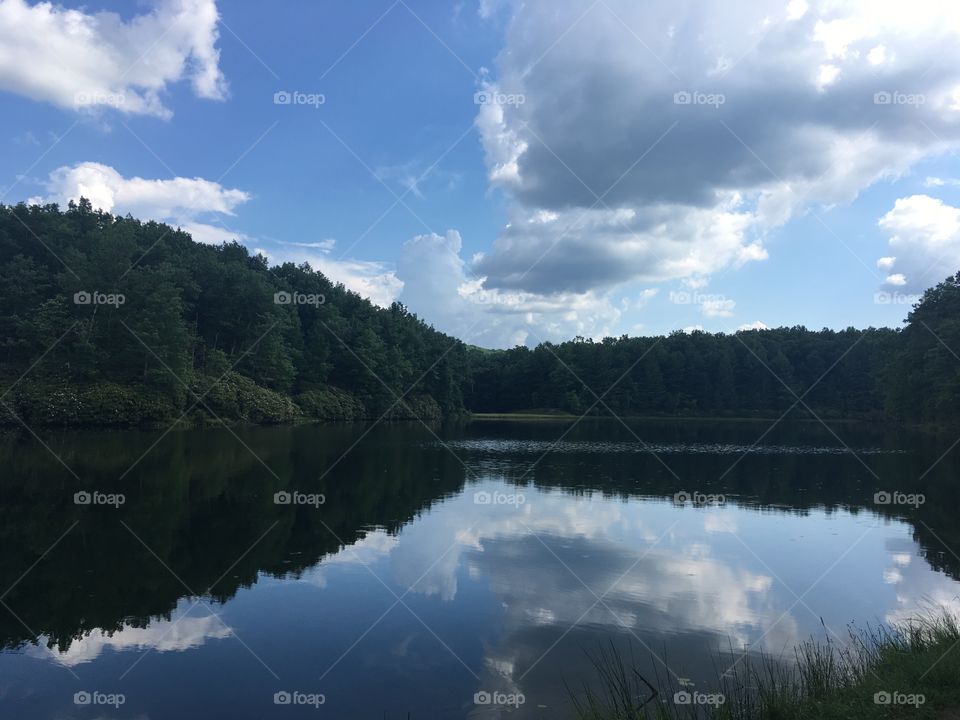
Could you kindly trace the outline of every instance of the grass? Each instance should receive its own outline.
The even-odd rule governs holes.
[[[694,690],[680,687],[675,677],[645,679],[612,645],[590,656],[597,676],[579,692],[570,694],[580,720],[677,720],[687,718],[704,718],[712,720],[857,720],[861,718],[895,718],[960,720],[960,624],[955,616],[940,612],[902,624],[858,631],[851,629],[848,643],[810,640],[795,648],[792,658],[776,658],[767,654],[744,656],[733,668],[722,675],[716,688],[698,692],[723,694],[723,704],[677,704],[674,693]]]

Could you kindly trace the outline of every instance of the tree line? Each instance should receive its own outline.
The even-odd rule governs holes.
[[[1,374],[6,389],[39,358],[43,358],[5,399],[7,412],[23,413],[25,421],[71,423],[165,419],[184,412],[279,423],[302,416],[326,419],[351,419],[381,416],[436,418],[463,410],[462,386],[467,364],[465,344],[431,328],[397,303],[383,310],[305,265],[273,266],[235,241],[217,247],[195,243],[187,233],[163,224],[110,215],[82,200],[63,211],[55,205],[0,207],[0,300],[6,310],[0,318]]]
[[[305,264],[272,265],[237,242],[213,246],[196,243],[182,229],[101,212],[84,199],[63,209],[53,204],[0,206],[0,378],[6,391],[0,411],[6,423],[117,424],[218,417],[268,423],[305,419],[338,420],[417,417],[431,421],[465,412],[509,412],[541,409],[600,415],[684,415],[776,417],[789,410],[826,416],[923,422],[954,422],[960,414],[960,273],[927,290],[902,329],[810,330],[798,327],[720,334],[675,332],[667,336],[583,339],[496,351],[472,347],[431,327],[398,303],[381,309]]]

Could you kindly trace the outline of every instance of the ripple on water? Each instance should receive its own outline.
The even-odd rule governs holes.
[[[767,455],[838,455],[853,452],[859,455],[899,454],[904,451],[879,448],[850,448],[845,446],[748,444],[728,443],[669,443],[585,441],[484,438],[455,440],[442,443],[444,447],[478,453],[499,455],[512,454],[542,454],[546,452],[576,454],[629,454],[634,453],[681,454],[742,455],[747,453]],[[436,442],[430,446],[442,446]]]

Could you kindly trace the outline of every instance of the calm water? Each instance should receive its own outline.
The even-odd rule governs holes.
[[[431,431],[419,425],[343,426],[197,431],[42,434],[49,450],[29,436],[0,436],[0,636],[0,718],[407,718],[566,718],[572,713],[568,690],[590,677],[590,654],[611,643],[629,653],[649,678],[685,677],[705,692],[742,651],[780,653],[812,635],[846,635],[847,625],[899,620],[933,604],[959,609],[958,449],[941,458],[955,439],[835,424],[836,437],[818,424],[781,425],[761,438],[770,423],[633,422],[630,429],[613,420],[570,423],[478,422]],[[477,705],[474,695],[486,692],[511,705]],[[901,492],[890,505],[873,502],[878,491]],[[275,693],[290,692],[291,704],[275,704]]]

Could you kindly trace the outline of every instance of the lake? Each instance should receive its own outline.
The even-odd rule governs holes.
[[[594,677],[591,662],[601,648],[618,648],[651,682],[669,680],[706,692],[745,653],[786,653],[809,637],[847,638],[848,627],[899,621],[938,604],[960,611],[957,438],[850,424],[678,421],[609,420],[535,422],[480,420],[433,428],[412,424],[98,432],[56,431],[0,437],[2,548],[0,555],[0,718],[46,718],[572,718],[571,695]]]

